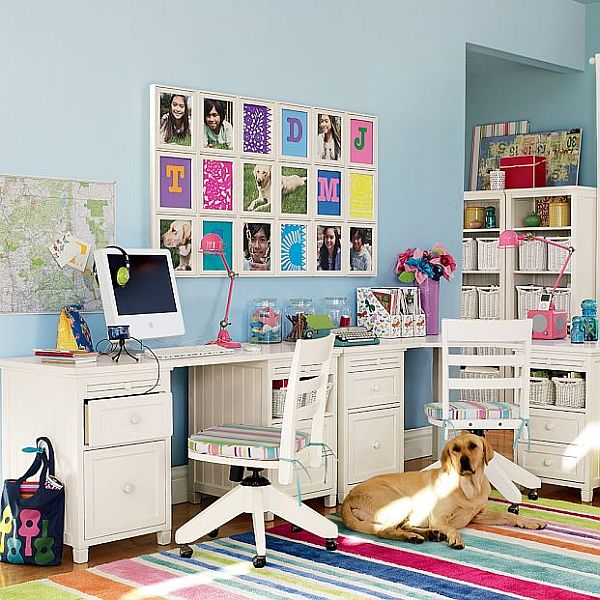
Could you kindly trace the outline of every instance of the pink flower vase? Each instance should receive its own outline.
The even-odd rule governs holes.
[[[426,316],[426,335],[439,335],[439,282],[428,277],[419,285],[420,293],[421,307]]]

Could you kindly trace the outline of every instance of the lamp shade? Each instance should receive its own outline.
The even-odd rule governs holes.
[[[204,252],[208,254],[219,254],[223,253],[224,247],[224,243],[222,239],[218,234],[214,233],[209,233],[204,236],[201,240],[200,247],[201,252]]]
[[[499,247],[518,247],[519,243],[525,236],[519,234],[513,230],[505,230],[500,233],[499,240]]]

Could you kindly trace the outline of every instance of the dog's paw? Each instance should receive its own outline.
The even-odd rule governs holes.
[[[451,535],[447,538],[448,544],[451,548],[456,549],[464,549],[465,545],[463,540],[459,533],[452,535]]]
[[[411,543],[417,543],[415,544],[426,542],[425,537],[421,536],[420,534],[412,533],[408,533],[405,540]]]
[[[544,529],[547,527],[547,523],[543,521],[535,519],[526,519],[519,523],[519,527],[527,529],[538,530]]]
[[[434,529],[430,529],[428,533],[428,539],[429,541],[440,542],[444,541],[447,539],[446,535],[442,532],[438,530]]]

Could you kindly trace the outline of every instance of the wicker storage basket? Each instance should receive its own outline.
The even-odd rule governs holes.
[[[488,286],[486,287],[477,287],[478,301],[478,317],[481,319],[500,319],[500,286]]]
[[[461,292],[461,318],[468,319],[476,319],[478,316],[478,295],[477,288],[473,286],[463,286]]]
[[[500,390],[496,389],[467,389],[465,390],[460,390],[460,400],[471,402],[495,402],[499,401],[499,394]],[[483,367],[472,366],[460,370],[460,378],[499,378],[499,370],[492,367]]]
[[[558,378],[556,377],[552,379],[555,387],[555,405],[560,406],[574,408],[585,408],[585,380],[581,378]]]
[[[481,271],[495,271],[499,270],[499,254],[498,239],[490,238],[477,238],[477,268]]]
[[[519,270],[524,271],[542,271],[546,269],[547,259],[547,244],[539,240],[530,240],[523,243],[519,246]]]
[[[536,404],[551,405],[555,403],[554,390],[554,384],[549,378],[545,377],[530,377],[529,400],[530,404]]]
[[[463,267],[463,271],[470,271],[477,270],[477,241],[473,238],[465,238],[463,240],[462,253]]]
[[[547,267],[548,271],[559,272],[563,265],[568,255],[567,251],[563,249],[548,245],[547,252]],[[570,237],[547,237],[546,239],[549,241],[561,244],[561,245],[570,246]],[[565,271],[567,273],[571,273],[571,262],[569,262]]]
[[[272,390],[272,418],[282,418],[283,416],[287,387],[283,387]],[[303,407],[310,403],[308,398],[308,394],[303,394],[299,397],[297,407]],[[328,399],[333,386],[329,383],[327,390],[327,397]],[[314,396],[314,392],[310,395]]]
[[[571,290],[568,288],[557,288],[554,293],[553,299],[555,308],[557,310],[562,310],[566,311],[567,315],[567,321],[570,321],[571,317],[570,308]],[[546,290],[550,291],[553,289],[549,286]]]
[[[516,285],[517,293],[517,309],[518,318],[521,319],[527,318],[527,314],[529,310],[537,309],[541,298],[541,294],[543,290],[542,286],[532,285]]]

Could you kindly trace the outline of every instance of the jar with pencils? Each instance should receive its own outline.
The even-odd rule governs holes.
[[[285,341],[295,342],[296,340],[301,338],[304,330],[304,315],[309,314],[316,314],[316,310],[314,306],[311,298],[296,298],[291,300],[284,310],[285,316],[285,327],[284,331]]]

